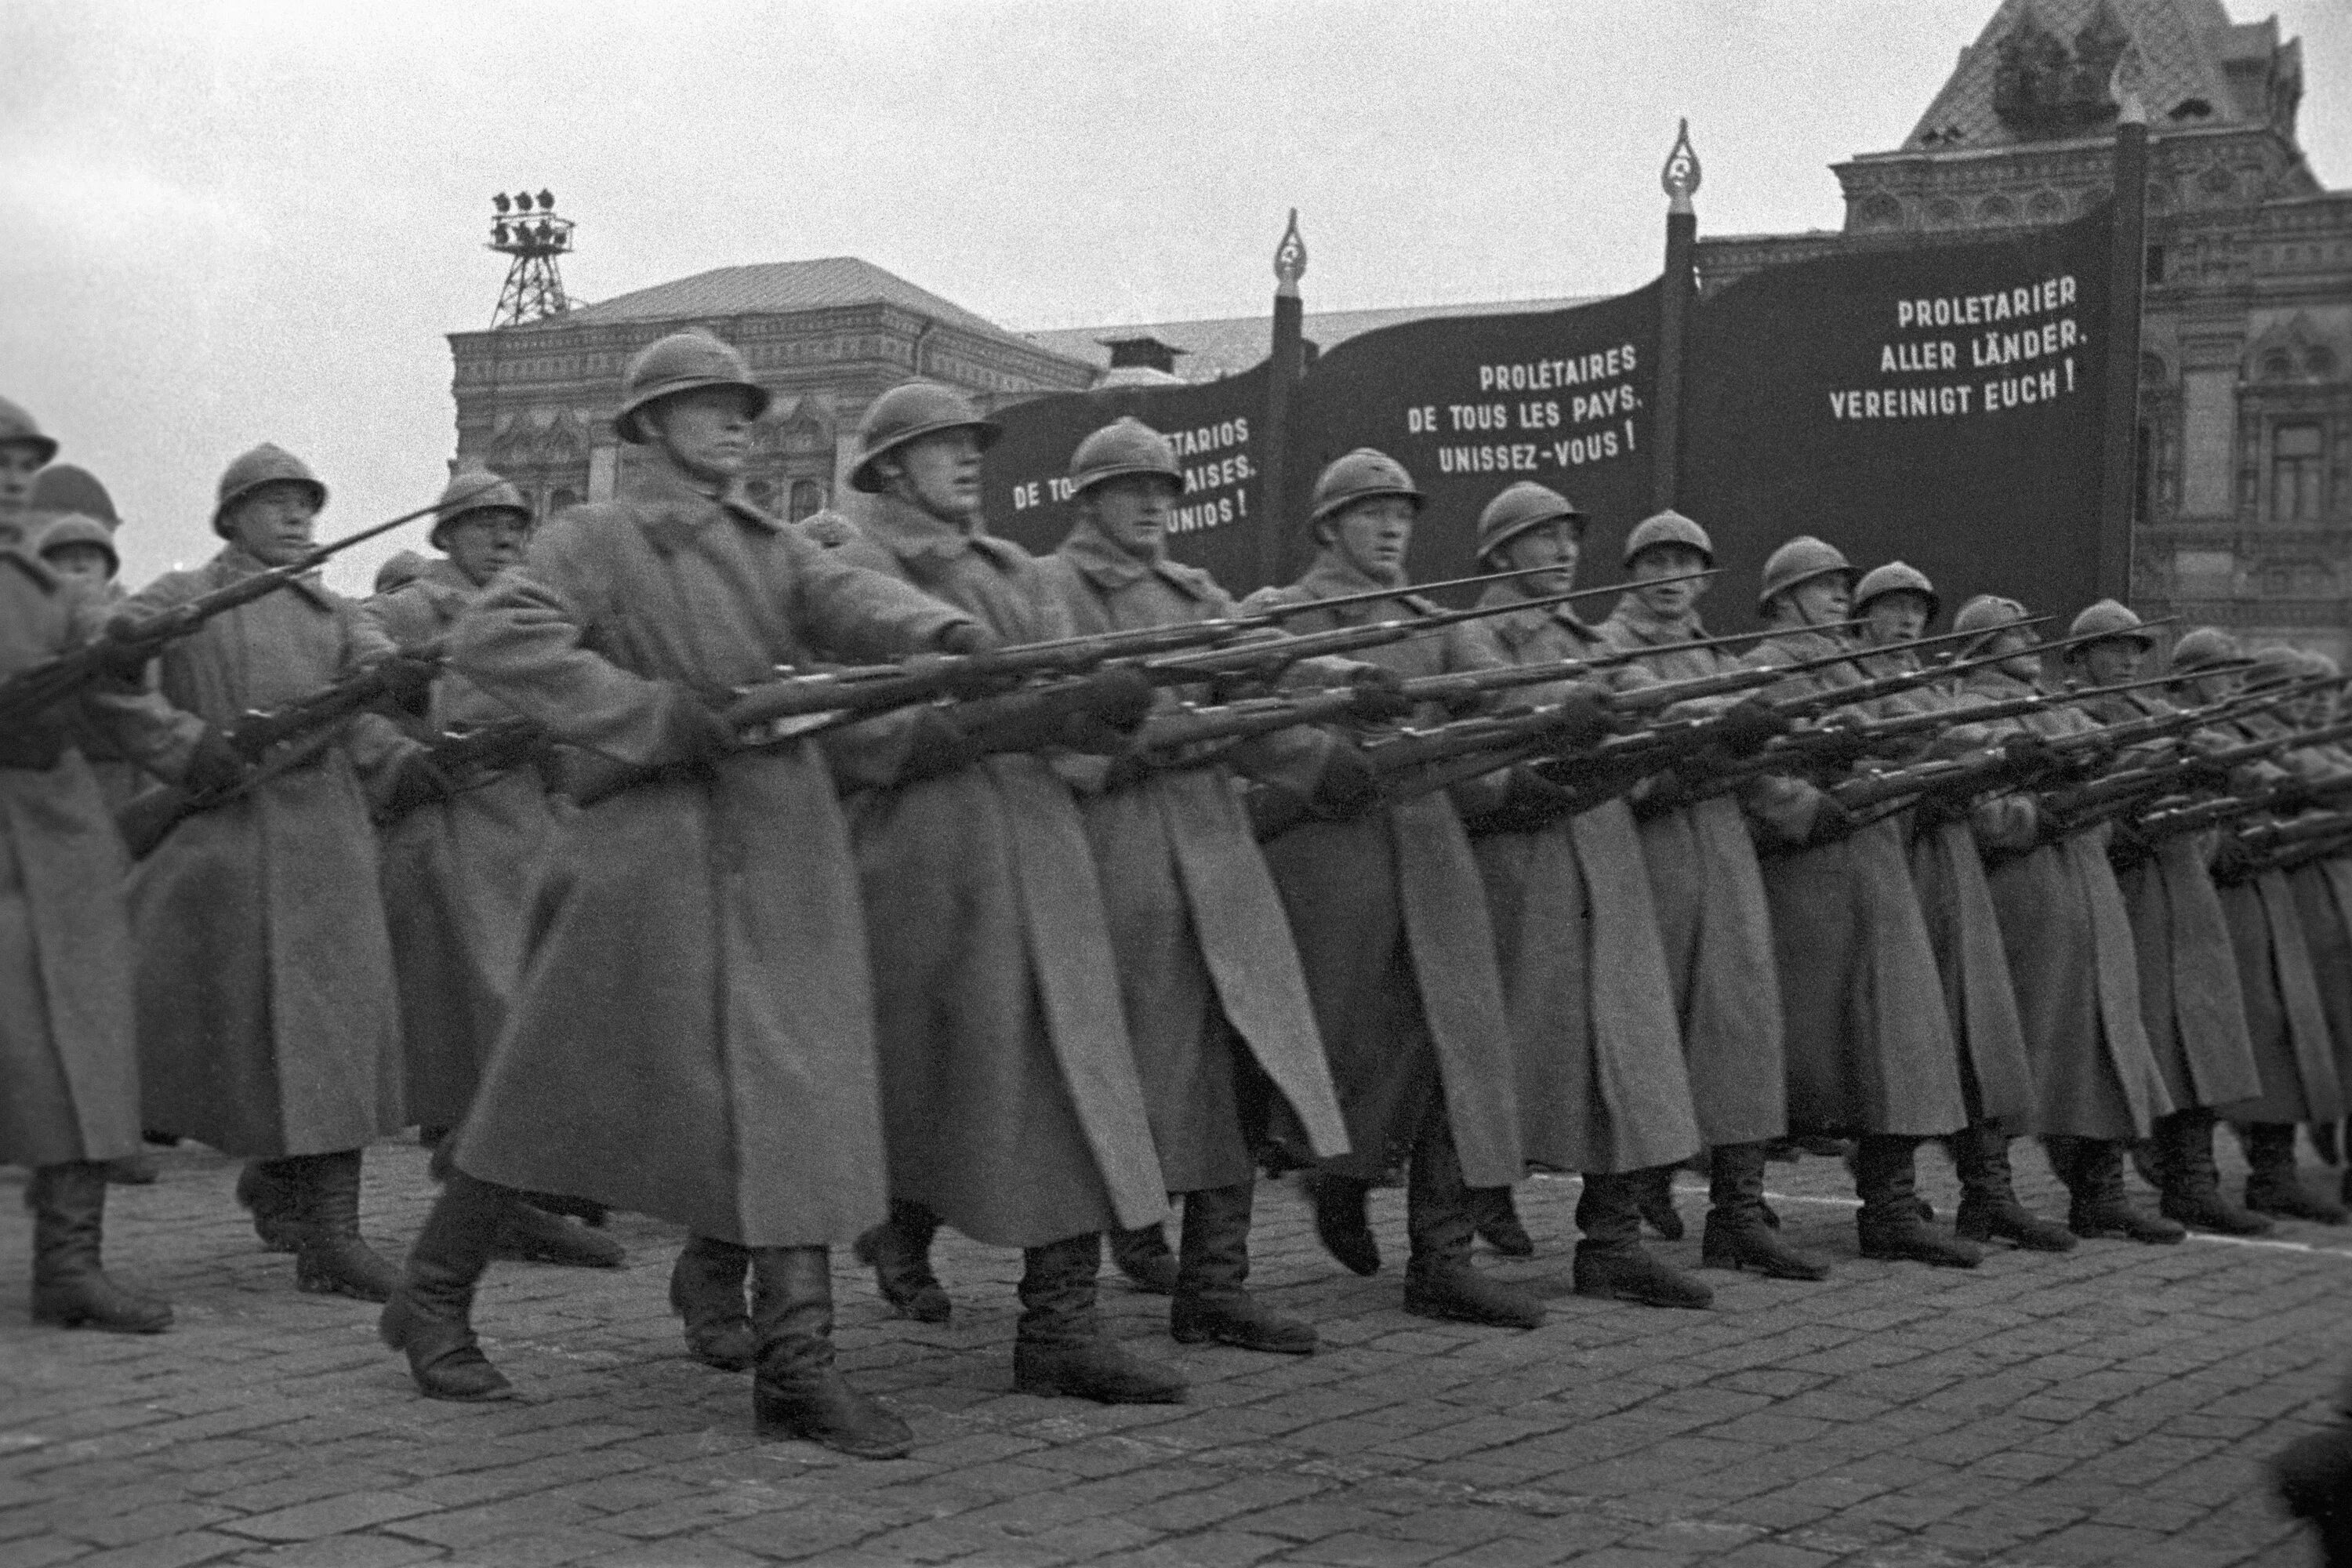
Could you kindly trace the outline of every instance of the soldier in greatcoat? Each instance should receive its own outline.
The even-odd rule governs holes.
[[[2076,1245],[2073,1233],[2030,1212],[2016,1196],[2009,1150],[2014,1137],[2042,1132],[2034,1078],[2000,921],[1983,867],[1986,853],[2024,850],[2033,843],[2036,823],[2030,805],[2013,794],[1991,794],[1968,802],[1927,805],[1910,813],[1909,864],[1942,979],[1945,1008],[1957,1044],[1969,1125],[1946,1141],[1963,1187],[1956,1234],[1980,1244],[1999,1237],[2026,1249],[2063,1252]],[[1867,621],[1861,633],[1868,647],[1910,641],[1925,635],[1941,603],[1929,579],[1905,563],[1893,561],[1867,573],[1856,586],[1853,611]],[[1958,694],[1925,684],[1869,703],[1874,718],[1951,712],[1955,722],[1934,739],[1934,746],[1948,750],[1986,744],[1991,733],[1959,719]],[[1919,656],[1908,650],[1877,655],[1862,665],[1872,677],[1917,670]]]
[[[2337,976],[2333,984],[2323,984],[2322,998],[2340,1081],[2352,1082],[2352,851],[2339,849],[2294,870],[2289,875],[2309,941],[2314,943],[2315,973]],[[2338,786],[2352,774],[2352,744],[2337,742],[2324,745],[2299,747],[2290,755],[2313,781]],[[2334,725],[2346,710],[2340,687],[2330,687],[2304,699],[2301,721],[2307,729]],[[2333,682],[2343,673],[2336,659],[2307,650],[2301,656],[2304,675]],[[2348,1164],[2342,1184],[2342,1199],[2352,1205],[2352,1164]],[[2331,1123],[2314,1127],[2315,1138],[2337,1131]],[[2344,809],[2346,798],[2338,794],[2328,803],[2336,809]]]
[[[81,585],[90,598],[110,608],[120,605],[126,596],[116,579],[121,564],[111,529],[102,520],[83,514],[70,513],[51,517],[39,531],[37,548],[42,561],[61,577]],[[77,731],[76,745],[84,754],[110,811],[121,809],[150,778],[96,727],[83,726]]]
[[[2018,841],[1987,843],[1987,874],[2035,1075],[2040,1121],[2053,1169],[2070,1193],[2068,1226],[2077,1236],[2175,1244],[2186,1235],[2179,1222],[2139,1209],[2124,1186],[2125,1152],[2173,1109],[2141,1019],[2137,961],[2129,917],[2107,858],[2107,825],[2077,827],[2049,818],[2032,798],[2021,801],[2033,821]],[[1985,634],[1966,646],[1977,654],[2008,656],[1969,671],[1959,689],[1959,712],[2042,691],[2042,663],[2025,608],[2017,601],[1989,595],[1973,598],[1954,618],[1954,630]],[[2055,706],[1988,723],[1990,736],[2074,737],[2096,732],[2099,721],[2074,707]]]
[[[2272,1229],[2271,1221],[2228,1200],[2221,1191],[2212,1142],[2218,1109],[2259,1095],[2261,1083],[2228,925],[2210,869],[2221,838],[2219,829],[2144,840],[2126,822],[2118,826],[2108,853],[2132,925],[2144,1026],[2174,1111],[2158,1119],[2150,1148],[2164,1215],[2187,1226],[2230,1235],[2261,1235]],[[2083,683],[2095,689],[2136,679],[2155,639],[2128,607],[2108,598],[2084,607],[2071,623],[2069,637],[2095,637],[2067,650]],[[2084,710],[2105,725],[2121,724],[2178,711],[2173,700],[2153,689],[2094,698]]]
[[[1541,1324],[1545,1308],[1529,1291],[1480,1274],[1470,1262],[1478,1190],[1509,1186],[1525,1173],[1510,1030],[1482,882],[1455,805],[1439,791],[1381,805],[1345,820],[1310,820],[1280,834],[1264,847],[1301,958],[1348,1127],[1350,1154],[1324,1163],[1316,1178],[1318,1233],[1337,1258],[1360,1274],[1376,1271],[1380,1257],[1365,1215],[1368,1190],[1395,1161],[1406,1163],[1410,1254],[1404,1309],[1423,1316],[1528,1329]],[[1252,595],[1244,611],[1394,588],[1398,596],[1293,617],[1286,625],[1296,633],[1436,613],[1435,604],[1403,591],[1406,551],[1423,497],[1403,468],[1369,447],[1335,459],[1315,483],[1310,521],[1320,552],[1297,583]],[[1370,649],[1365,657],[1407,678],[1499,666],[1497,660],[1454,628]]]
[[[6,531],[20,545],[41,469],[53,459],[58,443],[43,432],[30,413],[5,398],[0,398],[0,531]]]
[[[383,1301],[398,1274],[362,1240],[358,1223],[362,1148],[403,1126],[397,1012],[370,809],[400,787],[419,750],[383,717],[364,712],[324,732],[288,743],[248,792],[183,821],[131,873],[129,894],[137,944],[137,1007],[146,1121],[249,1161],[238,1189],[266,1230],[294,1253],[300,1289]],[[311,695],[395,651],[349,601],[312,577],[209,619],[159,657],[159,690],[181,711],[216,726]],[[292,454],[266,444],[236,458],[221,476],[213,525],[225,548],[205,566],[165,574],[129,601],[131,613],[154,614],[309,552],[327,489]]]
[[[1804,847],[1767,854],[1760,864],[1771,915],[1788,1047],[1791,1131],[1857,1135],[1858,1233],[1864,1256],[1973,1268],[1982,1259],[1976,1246],[1936,1230],[1920,1214],[1916,1193],[1916,1147],[1921,1141],[1958,1131],[1968,1123],[1958,1052],[1942,999],[1942,982],[1907,860],[1905,828],[1891,817],[1857,829],[1826,794]],[[1747,662],[1769,669],[1857,647],[1853,638],[1822,628],[1846,620],[1857,575],[1839,551],[1812,536],[1798,536],[1774,551],[1764,567],[1759,607],[1769,633]],[[1858,685],[1865,679],[1856,663],[1830,665],[1769,689],[1776,697]]]
[[[1767,1145],[1788,1131],[1785,1037],[1770,920],[1755,845],[1802,839],[1818,811],[1819,792],[1800,782],[1767,774],[1737,788],[1671,805],[1673,780],[1646,784],[1635,794],[1634,807],[1701,1135],[1709,1147],[1710,1204],[1701,1258],[1706,1267],[1755,1268],[1772,1278],[1817,1281],[1829,1270],[1782,1244],[1764,1200]],[[1643,653],[1642,667],[1661,680],[1697,680],[1737,665],[1723,649],[1690,647],[1710,636],[1696,607],[1709,584],[1696,574],[1714,563],[1711,540],[1698,522],[1667,510],[1637,523],[1624,542],[1622,564],[1643,585],[1622,597],[1600,630],[1611,647]],[[1658,1180],[1669,1235],[1680,1233],[1671,1208],[1670,1172]]]
[[[870,661],[931,648],[971,651],[989,640],[964,616],[824,552],[741,498],[740,476],[766,395],[732,349],[698,331],[649,344],[628,365],[615,429],[634,447],[619,497],[565,511],[538,531],[522,563],[498,574],[452,632],[455,673],[566,744],[581,809],[559,816],[526,928],[522,979],[452,1152],[452,1172],[408,1258],[404,1282],[380,1326],[427,1394],[457,1400],[499,1397],[509,1388],[479,1351],[468,1321],[472,1295],[516,1191],[557,1193],[661,1216],[750,1258],[755,1352],[754,1416],[762,1436],[801,1436],[861,1457],[898,1457],[912,1441],[902,1421],[843,1381],[833,1358],[829,1244],[851,1238],[883,1208],[883,1152],[864,929],[848,839],[824,757],[804,740],[740,749],[719,714],[733,689],[810,659],[815,645]]]
[[[552,835],[553,820],[546,780],[538,767],[526,763],[483,777],[451,778],[393,818],[382,834],[382,873],[400,1005],[407,1114],[435,1143],[434,1173],[446,1177],[446,1133],[462,1121],[520,979],[529,901]],[[521,492],[495,475],[471,468],[455,476],[436,511],[430,542],[443,552],[400,585],[364,602],[372,625],[403,650],[423,653],[443,647],[457,621],[499,572],[521,561],[533,519]],[[513,1205],[497,1244],[501,1254],[580,1267],[618,1267],[625,1256],[617,1243],[525,1202]],[[428,736],[486,727],[513,717],[509,708],[446,669],[435,679],[423,702],[422,731]]]
[[[919,722],[898,729],[904,765],[877,768],[849,806],[869,919],[892,1206],[889,1222],[860,1241],[885,1295],[915,1316],[944,1316],[948,1308],[927,1260],[933,1227],[941,1221],[982,1242],[1024,1250],[1013,1373],[1017,1389],[1129,1404],[1181,1400],[1182,1378],[1129,1352],[1105,1333],[1096,1306],[1103,1231],[1140,1227],[1165,1215],[1169,1187],[1160,1165],[1123,1014],[1116,957],[1091,848],[1072,791],[1044,757],[1027,751],[963,757],[949,720],[945,734]],[[886,392],[864,416],[851,484],[871,500],[835,532],[836,557],[898,579],[1017,645],[1074,635],[1071,613],[1034,557],[987,531],[980,505],[980,455],[997,429],[951,388],[918,381]]]
[[[1286,918],[1234,788],[1236,775],[1306,784],[1319,774],[1328,741],[1314,730],[1290,730],[1220,749],[1188,763],[1129,772],[1114,760],[1072,753],[1061,765],[1080,790],[1081,812],[1097,866],[1126,1018],[1164,1181],[1183,1204],[1170,1325],[1181,1343],[1213,1340],[1251,1349],[1307,1354],[1318,1343],[1313,1326],[1267,1310],[1245,1292],[1256,1151],[1276,1094],[1317,1156],[1345,1152],[1345,1131]],[[1232,616],[1237,606],[1207,572],[1169,559],[1164,531],[1185,479],[1170,441],[1136,420],[1123,419],[1087,437],[1069,461],[1076,524],[1041,571],[1082,636]]]
[[[1523,765],[1510,773],[1501,800],[1467,823],[1486,892],[1510,1023],[1524,1153],[1535,1165],[1582,1173],[1573,1276],[1576,1292],[1668,1307],[1704,1308],[1713,1300],[1710,1289],[1641,1248],[1640,1173],[1671,1166],[1698,1152],[1700,1139],[1650,886],[1632,815],[1622,797],[1577,812],[1573,795]],[[1585,519],[1562,494],[1524,480],[1496,495],[1478,519],[1479,563],[1493,571],[1549,567],[1488,586],[1479,604],[1497,607],[1572,590]],[[1608,655],[1610,645],[1563,605],[1532,606],[1469,624],[1468,635],[1497,662],[1530,666]],[[1633,664],[1586,678],[1516,689],[1516,702],[1555,703],[1654,683],[1654,678]]]

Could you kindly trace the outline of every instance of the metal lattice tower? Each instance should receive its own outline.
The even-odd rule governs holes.
[[[536,194],[493,195],[496,212],[488,247],[512,258],[491,325],[493,330],[562,314],[570,309],[558,266],[558,258],[571,250],[573,224],[554,214],[554,197],[543,188]]]

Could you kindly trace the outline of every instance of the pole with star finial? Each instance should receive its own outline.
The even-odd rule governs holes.
[[[1307,264],[1307,252],[1299,231],[1297,208],[1293,208],[1273,261],[1277,282],[1274,301],[1271,353],[1268,374],[1265,440],[1260,449],[1262,473],[1256,575],[1261,585],[1271,585],[1285,579],[1289,531],[1286,510],[1286,466],[1290,417],[1296,395],[1304,374],[1303,303],[1298,285]]]
[[[1662,187],[1669,199],[1664,272],[1661,279],[1659,352],[1652,426],[1654,508],[1669,510],[1676,502],[1679,475],[1685,330],[1696,290],[1696,213],[1692,198],[1701,183],[1702,170],[1684,119],[1661,175]]]

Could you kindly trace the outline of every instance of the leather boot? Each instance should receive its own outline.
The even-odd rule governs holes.
[[[279,1168],[285,1162],[249,1160],[243,1164],[235,1186],[235,1200],[250,1214],[255,1233],[267,1251],[291,1254],[299,1251],[301,1228],[299,1215],[300,1198],[298,1180]]]
[[[1982,1244],[1997,1238],[2008,1240],[2023,1249],[2051,1252],[2072,1251],[2077,1238],[2064,1227],[2042,1219],[2025,1208],[2015,1194],[2009,1150],[2011,1139],[1996,1121],[1973,1124],[1946,1141],[1962,1184],[1962,1194],[1954,1231],[1967,1240]]]
[[[160,1179],[160,1169],[152,1152],[142,1149],[136,1153],[106,1163],[102,1165],[107,1180],[110,1184],[154,1185]]]
[[[1633,1195],[1638,1206],[1639,1216],[1664,1239],[1675,1242],[1684,1238],[1686,1229],[1675,1204],[1674,1168],[1669,1166],[1632,1173]]]
[[[2189,1226],[2231,1236],[2268,1235],[2274,1227],[2271,1220],[2231,1203],[2223,1193],[2212,1142],[2216,1117],[2211,1110],[2199,1107],[2158,1120],[2154,1140],[2162,1215]]]
[[[1540,1327],[1546,1313],[1541,1300],[1521,1288],[1484,1277],[1472,1266],[1472,1193],[1463,1176],[1442,1098],[1437,1098],[1426,1114],[1410,1160],[1407,1186],[1410,1253],[1403,1306],[1407,1312],[1428,1318],[1523,1329]]]
[[[30,1315],[37,1321],[70,1328],[85,1326],[121,1333],[159,1333],[170,1328],[173,1317],[168,1302],[118,1283],[105,1273],[101,1260],[107,1175],[102,1163],[76,1161],[35,1167],[26,1184],[26,1204],[34,1215],[34,1248]]]
[[[1504,1257],[1522,1258],[1533,1256],[1537,1248],[1514,1205],[1512,1188],[1499,1187],[1474,1191],[1473,1210],[1475,1234]]]
[[[2311,1193],[2300,1181],[2295,1163],[2295,1126],[2291,1123],[2257,1122],[2242,1125],[2241,1131],[2250,1171],[2245,1192],[2247,1208],[2262,1213],[2336,1226],[2347,1222],[2347,1209],[2331,1199]]]
[[[475,1289],[488,1265],[505,1206],[514,1199],[509,1190],[453,1172],[436,1201],[409,1253],[404,1273],[379,1319],[379,1335],[387,1346],[405,1353],[415,1383],[428,1398],[479,1403],[514,1396],[511,1385],[481,1352],[469,1321]]]
[[[2341,1124],[2333,1121],[2307,1124],[2306,1129],[2315,1151],[2325,1163],[2332,1166],[2344,1164],[2344,1145],[2339,1135]]]
[[[1975,1268],[1982,1261],[1981,1250],[1966,1241],[1940,1234],[1921,1215],[1916,1190],[1916,1137],[1867,1133],[1858,1141],[1854,1166],[1857,1190],[1864,1203],[1857,1218],[1861,1254],[1870,1258],[1916,1261],[1940,1267]]]
[[[1109,1249],[1114,1264],[1137,1289],[1150,1294],[1172,1295],[1178,1283],[1178,1263],[1169,1247],[1163,1223],[1108,1233]]]
[[[1024,1268],[1017,1289],[1023,1308],[1016,1330],[1014,1384],[1017,1392],[1089,1398],[1107,1404],[1182,1403],[1186,1393],[1185,1380],[1129,1353],[1102,1333],[1096,1305],[1101,1247],[1097,1235],[1087,1234],[1024,1251]]]
[[[1610,1173],[1587,1172],[1575,1216],[1582,1235],[1576,1248],[1572,1268],[1574,1293],[1663,1308],[1704,1309],[1712,1305],[1712,1290],[1687,1274],[1649,1255],[1640,1244],[1643,1193],[1654,1190],[1654,1173]]]
[[[706,1364],[731,1373],[750,1370],[758,1355],[758,1343],[745,1306],[745,1283],[752,1261],[750,1250],[723,1239],[690,1235],[673,1266],[669,1287],[669,1303],[683,1321],[685,1341],[691,1354]]]
[[[1355,1274],[1367,1277],[1377,1273],[1381,1264],[1378,1246],[1370,1226],[1367,1210],[1370,1184],[1325,1170],[1314,1173],[1307,1178],[1315,1206],[1315,1224],[1318,1237],[1328,1254]]]
[[[494,1247],[498,1257],[561,1267],[615,1268],[625,1266],[626,1251],[618,1242],[575,1221],[536,1207],[519,1194],[507,1209]]]
[[[520,1194],[532,1206],[550,1213],[575,1219],[590,1228],[604,1228],[609,1220],[610,1210],[606,1205],[592,1200],[563,1194],[527,1191]]]
[[[1183,1199],[1179,1272],[1171,1313],[1171,1333],[1181,1344],[1215,1342],[1255,1351],[1297,1355],[1313,1354],[1318,1346],[1318,1334],[1310,1324],[1267,1310],[1244,1289],[1249,1268],[1248,1244],[1254,1197],[1254,1181],[1244,1181],[1231,1186],[1190,1193]]]
[[[360,1233],[359,1221],[362,1155],[359,1149],[270,1163],[279,1167],[295,1166],[300,1171],[302,1237],[296,1259],[297,1284],[305,1292],[339,1294],[371,1302],[387,1302],[401,1281],[401,1273],[370,1247]]]
[[[881,1404],[850,1386],[835,1366],[829,1250],[824,1246],[749,1248],[752,1277],[751,1321],[757,1344],[753,1405],[756,1432],[761,1439],[801,1438],[854,1457],[881,1459],[903,1458],[913,1446],[913,1434],[903,1421]]]
[[[2172,1244],[2185,1239],[2186,1228],[2176,1221],[2142,1212],[2129,1198],[2124,1181],[2124,1142],[2075,1136],[2045,1138],[2051,1150],[2053,1165],[2070,1192],[2069,1228],[2085,1238],[2129,1239],[2150,1244]]]
[[[951,1317],[951,1303],[930,1268],[929,1248],[939,1225],[938,1217],[919,1203],[892,1199],[887,1219],[859,1236],[854,1250],[857,1258],[874,1268],[878,1291],[890,1305],[905,1317],[922,1322],[945,1323]]]
[[[1860,1161],[1860,1142],[1857,1139],[1853,1143],[1843,1145],[1842,1161],[1859,1191],[1862,1179]],[[1914,1139],[1914,1189],[1913,1201],[1918,1218],[1924,1222],[1931,1222],[1936,1218],[1932,1202],[1916,1192],[1916,1145],[1919,1141]]]
[[[1708,1268],[1756,1268],[1772,1279],[1815,1281],[1829,1278],[1829,1268],[1800,1254],[1781,1242],[1763,1195],[1769,1144],[1761,1142],[1716,1146],[1711,1156],[1710,1206],[1703,1235],[1702,1265]]]

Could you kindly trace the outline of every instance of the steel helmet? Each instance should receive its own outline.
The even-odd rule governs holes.
[[[302,484],[310,489],[315,510],[323,510],[328,500],[328,489],[299,458],[273,444],[262,443],[235,459],[223,473],[218,483],[215,510],[213,517],[214,531],[225,538],[229,536],[224,522],[226,513],[236,501],[264,485],[282,481]]]
[[[436,504],[429,542],[436,548],[444,548],[445,530],[466,516],[485,511],[510,511],[520,514],[527,524],[533,521],[531,508],[513,483],[486,469],[467,469],[454,476]]]
[[[1957,632],[1993,633],[2029,619],[2029,613],[2024,605],[2015,599],[1987,594],[1975,596],[1963,605],[1954,618],[1953,629]]]
[[[389,595],[425,575],[432,568],[433,563],[426,557],[412,550],[402,549],[382,563],[373,580],[373,592],[378,595]]]
[[[2240,658],[2240,650],[2235,639],[2219,627],[2204,626],[2192,629],[2176,642],[2171,651],[2170,664],[2173,670],[2186,674],[2211,666],[2228,663]]]
[[[43,468],[35,482],[29,504],[32,510],[58,513],[78,512],[94,518],[111,528],[120,526],[121,518],[104,484],[86,469],[72,464],[53,464]]]
[[[2113,598],[2105,598],[2090,605],[2076,615],[2069,628],[2069,637],[2095,637],[2099,640],[2120,640],[2136,642],[2144,649],[2152,647],[2157,640],[2154,634],[2145,629],[2140,616]],[[2068,652],[2075,656],[2095,643],[2079,643]]]
[[[987,450],[1001,434],[1001,426],[982,416],[970,400],[960,391],[937,383],[914,380],[883,393],[866,412],[858,429],[859,454],[848,478],[852,487],[866,493],[879,493],[887,487],[874,466],[878,458],[925,437],[954,429],[971,429],[981,450]]]
[[[1857,574],[1841,552],[1816,537],[1802,534],[1786,542],[1772,552],[1764,565],[1758,605],[1759,613],[1768,608],[1774,597],[1812,579],[1832,574],[1843,574],[1851,584]]]
[[[1181,489],[1185,480],[1171,443],[1166,437],[1131,416],[1125,416],[1090,434],[1080,442],[1070,458],[1069,474],[1074,496],[1111,479],[1144,474],[1167,479]]]
[[[5,398],[0,398],[0,445],[21,444],[33,447],[38,454],[37,462],[45,464],[53,459],[58,448],[58,441],[41,432],[30,412]]]
[[[2301,653],[2292,647],[2273,644],[2252,650],[2251,654],[2252,667],[2247,673],[2248,685],[2266,687],[2307,678]]]
[[[1311,498],[1310,523],[1318,523],[1357,502],[1386,497],[1400,497],[1412,500],[1417,511],[1427,500],[1401,464],[1372,447],[1358,447],[1328,464],[1316,481]]]
[[[625,443],[645,444],[649,438],[637,415],[656,402],[678,394],[707,387],[738,387],[751,395],[752,418],[764,414],[771,401],[769,393],[751,379],[746,363],[736,350],[703,331],[689,331],[669,334],[635,353],[625,369],[622,385],[622,405],[614,420],[614,431]]]
[[[1710,537],[1699,524],[1679,512],[1667,510],[1643,521],[1632,530],[1623,544],[1622,563],[1629,569],[1643,550],[1675,544],[1697,552],[1710,567],[1716,559]]]
[[[1507,488],[1489,501],[1480,514],[1476,536],[1476,556],[1484,563],[1512,539],[1524,532],[1563,520],[1580,525],[1587,520],[1567,497],[1543,485],[1523,479]]]
[[[1940,597],[1925,574],[1899,560],[1884,563],[1862,576],[1853,592],[1853,607],[1858,615],[1873,599],[1893,593],[1906,592],[1920,595],[1927,600],[1928,616],[1931,620],[1940,610]]]
[[[110,578],[120,571],[121,560],[113,541],[112,530],[100,519],[79,513],[68,513],[52,518],[38,536],[36,552],[45,557],[52,550],[77,545],[93,546],[102,551],[108,558]]]
[[[2325,653],[2315,650],[2304,650],[2303,657],[2306,673],[2313,678],[2334,679],[2342,676],[2342,668],[2337,660]]]

